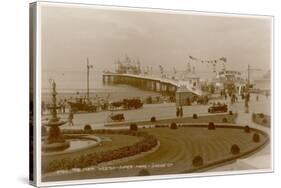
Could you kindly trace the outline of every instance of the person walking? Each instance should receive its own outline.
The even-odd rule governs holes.
[[[180,107],[180,111],[179,109],[180,117],[183,117],[183,109],[181,105]]]
[[[66,104],[67,102],[65,98],[62,103],[62,110],[64,114],[66,111]]]
[[[180,114],[180,110],[178,106],[176,109],[176,115],[178,118]]]
[[[74,114],[72,110],[70,110],[68,118],[68,122],[69,126],[74,126],[73,120],[74,118]]]
[[[44,101],[42,101],[41,106],[41,115],[43,115],[46,109],[46,105]]]
[[[259,101],[259,95],[256,96],[256,101]]]

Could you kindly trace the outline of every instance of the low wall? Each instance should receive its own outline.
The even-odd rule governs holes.
[[[198,115],[198,119],[195,119],[191,116],[179,118],[174,118],[158,119],[158,121],[156,116],[156,122],[153,122],[149,120],[129,121],[121,122],[117,122],[107,123],[103,125],[106,126],[110,127],[125,126],[130,126],[130,124],[135,123],[139,126],[146,125],[152,125],[167,124],[171,124],[172,122],[179,123],[189,122],[192,120],[193,122],[191,123],[199,123],[203,121],[204,122],[209,122],[213,120],[207,121],[206,119],[209,117],[215,118],[218,120],[216,121],[212,121],[218,123],[220,122],[223,123],[222,120],[225,116],[226,117],[229,119],[229,123],[234,123],[237,116],[237,114],[229,115],[228,113],[224,113],[222,114],[217,114],[201,115],[203,116]]]

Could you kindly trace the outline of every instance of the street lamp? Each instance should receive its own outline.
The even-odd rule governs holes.
[[[94,68],[92,67],[94,66],[89,64],[89,60],[87,57],[87,100],[89,101],[90,100],[89,95],[89,73],[91,68]]]
[[[252,70],[259,71],[262,69],[258,69],[250,68],[250,66],[248,63],[248,77],[246,89],[245,105],[245,113],[249,113],[249,108],[250,92],[250,71]]]

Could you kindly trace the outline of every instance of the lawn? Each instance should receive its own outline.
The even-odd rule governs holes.
[[[252,141],[253,134],[258,132],[253,130],[249,133],[245,133],[243,129],[229,128],[220,128],[218,127],[214,130],[208,130],[207,127],[180,127],[177,129],[173,130],[169,128],[151,128],[139,129],[139,131],[144,131],[155,136],[160,141],[160,145],[157,150],[142,157],[116,164],[116,166],[126,166],[131,165],[135,167],[139,165],[146,165],[150,166],[154,164],[172,164],[171,166],[163,168],[149,168],[147,169],[151,175],[170,174],[186,172],[193,168],[192,163],[193,158],[198,155],[202,157],[205,165],[231,158],[235,155],[230,153],[230,149],[233,144],[237,144],[240,149],[240,154],[251,151],[265,143],[267,137],[259,133],[260,137],[260,142],[256,143]],[[69,174],[45,178],[44,180],[48,181],[61,180],[78,179],[101,178],[118,177],[133,176],[137,176],[140,169],[138,168],[131,168],[133,169],[106,171],[87,171],[74,174]],[[122,139],[119,134],[117,139],[122,143],[132,141],[123,137]],[[109,142],[107,148],[100,147],[99,149],[108,149],[115,146],[114,142]],[[109,145],[114,144],[114,146]]]
[[[212,162],[216,160],[224,158],[232,155],[230,151],[232,144],[237,144],[240,148],[241,153],[251,149],[257,146],[259,144],[252,142],[252,137],[253,133],[246,133],[241,129],[234,129],[218,128],[215,130],[209,130],[206,128],[192,128],[189,127],[185,128],[179,128],[175,130],[172,130],[168,128],[156,128],[146,129],[145,131],[149,132],[149,134],[155,135],[161,144],[158,150],[140,159],[134,160],[129,162],[129,164],[137,165],[141,164],[158,163],[174,163],[175,165],[178,163],[183,163],[187,165],[191,165],[192,160],[195,156],[199,155],[203,158],[206,163]]]

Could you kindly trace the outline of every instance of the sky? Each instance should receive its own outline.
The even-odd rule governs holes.
[[[270,70],[271,54],[271,19],[267,17],[241,16],[197,13],[191,12],[181,13],[150,10],[141,11],[134,9],[113,9],[109,7],[101,9],[94,7],[52,6],[47,5],[42,8],[42,67],[43,71],[70,70],[85,70],[87,56],[95,70],[113,70],[116,66],[114,62],[118,59],[122,59],[127,55],[134,59],[139,59],[143,66],[152,66],[155,71],[161,63],[166,71],[172,71],[174,66],[177,70],[185,70],[189,61],[195,67],[198,72],[212,71],[212,66],[205,64],[199,64],[188,59],[189,55],[203,59],[216,59],[222,57],[227,57],[227,69],[246,71],[248,64],[253,68],[258,68],[264,70]]]

